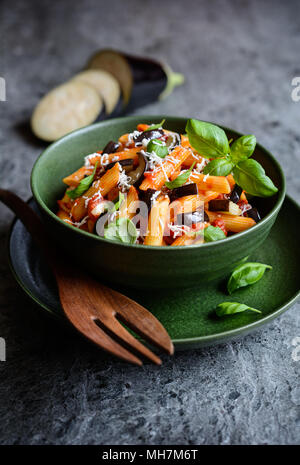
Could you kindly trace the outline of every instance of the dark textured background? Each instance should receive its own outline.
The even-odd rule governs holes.
[[[121,363],[93,348],[71,332],[67,333],[38,312],[19,290],[8,269],[4,243],[12,215],[0,205],[0,291],[0,334],[7,342],[7,362],[0,362],[0,443],[37,444],[258,444],[299,443],[300,415],[299,363],[292,359],[292,339],[300,335],[299,304],[263,330],[238,342],[209,349],[179,353],[171,359],[166,357],[162,368],[147,365],[138,368]],[[9,188],[26,198],[30,197],[29,176],[33,163],[43,147],[33,139],[26,124],[33,107],[41,95],[77,71],[95,49],[109,46],[165,59],[175,70],[185,73],[187,83],[165,101],[150,105],[136,112],[142,114],[160,113],[195,116],[232,127],[244,133],[254,133],[259,141],[273,152],[282,164],[288,183],[288,193],[299,201],[299,139],[300,105],[291,100],[291,79],[300,74],[300,4],[296,1],[139,1],[12,1],[2,0],[0,26],[0,73],[7,81],[7,103],[0,102],[0,186]]]

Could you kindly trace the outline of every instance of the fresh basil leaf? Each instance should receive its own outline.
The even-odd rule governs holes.
[[[275,186],[272,181],[265,173],[265,171],[261,165],[256,161],[252,159],[248,159],[238,163],[233,170],[233,175],[234,179],[239,186],[248,193],[254,195],[254,196],[267,197],[274,195],[278,190]]]
[[[165,184],[169,189],[173,189],[179,187],[181,187],[187,181],[190,176],[192,171],[195,164],[195,161],[192,166],[188,170],[181,174],[174,180],[169,182],[165,182]]]
[[[218,158],[226,156],[230,151],[228,140],[224,130],[213,124],[201,121],[194,119],[189,119],[186,126],[186,130],[191,146],[200,153],[201,156],[208,158]]]
[[[160,129],[163,125],[165,123],[165,119],[163,119],[160,123],[156,124],[154,124],[148,127],[145,131],[155,130],[156,129]]]
[[[121,205],[125,198],[124,194],[120,192],[119,191],[119,196],[118,201],[114,204],[114,208],[113,211],[118,211]]]
[[[211,242],[220,240],[226,238],[226,236],[222,229],[218,227],[215,227],[211,225],[204,229],[204,238],[205,242]]]
[[[204,168],[203,173],[215,176],[226,176],[231,173],[232,170],[234,166],[234,164],[224,158],[219,158],[221,159],[215,159],[209,162]]]
[[[247,159],[253,154],[256,144],[256,137],[253,135],[244,135],[235,140],[231,146],[231,158],[232,160],[235,164],[243,160]]]
[[[221,317],[225,315],[230,315],[242,312],[247,311],[247,310],[259,313],[263,313],[261,311],[243,304],[236,302],[226,302],[219,304],[216,309],[216,312],[217,316]]]
[[[257,282],[262,278],[264,274],[266,269],[272,269],[272,267],[268,265],[252,262],[248,262],[250,263],[245,263],[241,264],[234,269],[231,275],[227,285],[227,289],[230,295],[236,290],[242,287],[246,286],[251,285]]]
[[[121,217],[114,222],[109,223],[104,229],[104,238],[112,240],[118,242],[130,244],[134,244],[138,236],[136,228],[134,224],[130,219]]]
[[[80,196],[85,192],[86,192],[92,183],[93,182],[97,167],[98,163],[99,162],[97,162],[91,175],[88,176],[82,179],[79,184],[75,189],[66,191],[66,194],[72,199],[74,199]]]
[[[164,158],[168,153],[168,149],[166,145],[164,145],[162,141],[158,139],[153,139],[148,143],[147,148],[147,152],[150,153],[154,152],[157,155],[162,158]]]

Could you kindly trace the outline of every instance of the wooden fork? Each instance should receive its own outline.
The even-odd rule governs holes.
[[[149,311],[131,299],[103,285],[71,265],[64,262],[60,257],[45,227],[36,213],[25,202],[12,192],[0,188],[0,200],[13,211],[22,222],[44,254],[55,276],[58,287],[59,295],[62,307],[67,318],[76,328],[80,333],[103,349],[127,361],[138,365],[142,365],[140,358],[130,350],[142,355],[157,364],[161,364],[161,359],[126,330],[120,321],[154,345],[171,355],[174,351],[172,342],[164,327]]]

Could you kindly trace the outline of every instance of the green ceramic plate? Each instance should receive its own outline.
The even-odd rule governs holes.
[[[209,283],[202,287],[171,292],[161,291],[150,292],[119,289],[142,304],[154,313],[167,329],[174,343],[177,350],[199,347],[224,342],[248,333],[267,323],[288,309],[296,300],[299,295],[300,283],[300,250],[299,245],[300,213],[299,206],[287,197],[283,205],[276,222],[268,238],[261,247],[250,256],[249,260],[262,262],[273,266],[272,271],[267,272],[260,282],[250,287],[237,291],[234,295],[229,297],[225,291],[225,279]],[[29,235],[19,220],[15,221],[12,227],[9,242],[9,257],[11,268],[16,279],[25,292],[42,308],[61,321],[65,321],[60,306],[55,283],[47,267],[43,262]],[[217,304],[226,300],[242,302],[262,310],[262,315],[252,314],[239,314],[232,316],[220,318],[216,317],[214,311]],[[31,200],[30,204],[36,209],[35,202]]]

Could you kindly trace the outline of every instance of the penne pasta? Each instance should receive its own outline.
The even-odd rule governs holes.
[[[177,171],[189,154],[189,151],[179,146],[174,149],[170,154],[165,157],[161,165],[158,166],[157,169],[151,172],[147,172],[144,174],[146,178],[143,182],[140,187],[141,190],[146,190],[149,188],[153,188],[157,190],[161,189],[165,182],[169,180],[169,175],[170,177],[173,172]]]
[[[228,214],[224,212],[213,212],[207,211],[208,217],[209,215],[210,222],[212,222],[218,219],[222,219],[224,222],[226,230],[236,233],[243,231],[250,228],[256,224],[254,220],[251,218],[240,216]]]
[[[146,237],[144,241],[144,245],[161,246],[163,242],[163,237],[166,223],[168,216],[168,207],[170,201],[168,197],[160,196],[150,210],[148,230]]]
[[[197,183],[199,190],[208,190],[217,192],[222,193],[229,194],[231,191],[230,185],[228,179],[224,176],[211,176],[193,172],[190,177],[190,181]]]
[[[137,207],[138,207],[138,203],[139,199],[137,191],[132,185],[129,190],[125,200],[121,205],[119,212],[119,217],[123,217],[131,219],[135,216]]]

